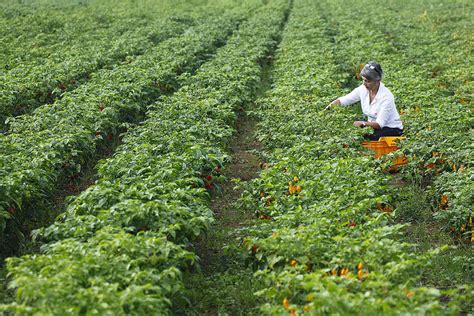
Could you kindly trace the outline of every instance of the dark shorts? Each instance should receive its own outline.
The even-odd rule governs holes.
[[[398,128],[383,127],[382,129],[374,130],[373,134],[367,134],[363,135],[364,138],[368,140],[375,141],[379,140],[380,137],[393,136],[400,136],[403,134],[403,130]]]

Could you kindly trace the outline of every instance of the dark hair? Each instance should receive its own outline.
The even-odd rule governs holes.
[[[369,61],[363,68],[360,73],[360,77],[361,75],[369,80],[375,80],[377,81],[382,79],[383,75],[383,71],[381,67],[381,65],[374,61]]]

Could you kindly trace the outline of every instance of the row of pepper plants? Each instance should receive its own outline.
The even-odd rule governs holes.
[[[50,5],[32,6],[27,6],[16,3],[8,3],[2,2],[0,5],[0,24],[5,32],[0,33],[0,40],[4,43],[8,43],[12,41],[16,41],[23,37],[25,48],[17,48],[20,50],[28,48],[46,45],[47,40],[52,46],[57,44],[65,38],[62,35],[64,31],[79,34],[79,32],[72,29],[74,23],[87,27],[85,23],[90,23],[92,27],[105,27],[105,22],[109,22],[107,18],[108,12],[100,16],[100,14],[93,14],[88,16],[84,13],[90,8],[84,6],[68,7],[55,7]],[[72,25],[65,25],[70,22],[63,18],[69,15],[71,18]],[[8,56],[9,46],[0,53]]]
[[[472,298],[472,286],[461,284],[459,289],[442,290],[420,286],[420,278],[434,254],[441,249],[421,254],[413,252],[414,245],[401,241],[404,225],[395,223],[392,215],[395,193],[390,184],[390,176],[382,172],[385,167],[360,146],[364,130],[353,128],[352,123],[357,113],[339,107],[329,111],[321,110],[348,87],[347,67],[337,59],[339,50],[347,49],[356,54],[347,43],[353,40],[364,45],[371,54],[383,53],[387,48],[374,32],[369,34],[370,40],[358,40],[367,33],[367,22],[362,33],[356,20],[340,20],[346,15],[333,15],[342,22],[335,24],[328,14],[329,3],[317,3],[307,0],[296,0],[284,33],[272,75],[275,81],[271,90],[260,100],[254,113],[260,121],[257,137],[265,146],[263,169],[260,177],[247,184],[241,202],[244,209],[256,213],[258,221],[244,230],[247,236],[243,241],[249,261],[258,269],[254,276],[264,283],[264,289],[255,294],[264,302],[258,307],[263,314],[359,314],[370,315],[393,314],[456,314],[462,311]],[[354,19],[358,19],[367,12],[364,6],[349,9],[338,2],[334,6],[341,5],[338,11],[344,11]],[[341,33],[340,37],[347,40],[344,47],[335,46],[335,33],[333,29],[337,24],[353,33]],[[449,302],[440,302],[444,295],[449,296]]]
[[[72,313],[121,315],[126,314],[168,314],[172,301],[183,295],[182,270],[196,261],[196,255],[186,249],[192,239],[205,231],[213,220],[209,205],[210,191],[221,176],[220,169],[227,156],[227,147],[234,130],[237,109],[251,101],[259,86],[262,66],[276,42],[289,5],[287,1],[271,1],[261,8],[253,10],[251,16],[216,54],[214,59],[202,65],[195,75],[186,79],[186,84],[173,95],[163,97],[156,103],[149,106],[147,119],[139,126],[129,131],[114,156],[101,162],[98,168],[98,181],[71,202],[66,212],[56,224],[36,232],[37,238],[43,242],[42,253],[8,259],[8,269],[12,279],[10,285],[16,289],[16,302],[1,306],[1,310],[29,314],[41,313],[56,314]]]
[[[424,6],[409,5],[401,7],[398,13],[405,14],[410,21],[410,30],[401,28],[402,32],[395,32],[399,35],[398,42],[407,40],[406,45],[414,48],[404,51],[414,61],[423,64],[431,76],[431,80],[435,81],[439,89],[448,95],[456,95],[457,101],[462,104],[468,104],[472,99],[473,83],[472,79],[473,59],[469,43],[473,39],[469,38],[474,26],[471,20],[471,16],[474,9],[473,4],[467,1],[438,1],[430,0],[430,7]],[[445,13],[449,11],[449,16]]]
[[[0,227],[3,253],[13,246],[7,241],[21,235],[21,228],[25,218],[30,218],[37,213],[45,212],[45,205],[51,198],[59,184],[80,174],[82,166],[94,161],[97,152],[115,142],[124,128],[122,124],[138,122],[143,118],[147,105],[152,103],[161,95],[177,89],[188,73],[193,71],[209,58],[216,48],[224,44],[226,39],[237,27],[247,14],[248,7],[239,7],[223,13],[217,8],[213,11],[209,10],[206,18],[202,18],[181,36],[170,38],[132,61],[113,68],[100,71],[88,83],[77,88],[52,104],[39,107],[30,115],[23,115],[10,120],[8,133],[0,135]]]
[[[76,45],[82,41],[87,43],[94,34],[99,34],[112,28],[121,33],[132,26],[128,20],[132,18],[131,12],[117,12],[105,11],[99,12],[90,7],[78,6],[71,8],[43,6],[35,7],[26,6],[29,10],[6,16],[0,18],[0,25],[4,31],[0,36],[0,40],[5,47],[1,52],[1,70],[7,72],[25,63],[39,64],[46,61],[49,55],[56,51],[64,49],[69,46]],[[124,19],[124,26],[120,27],[116,18]],[[135,19],[136,27],[140,25],[139,19]],[[1,9],[6,9],[4,4]],[[145,21],[150,19],[142,19]]]
[[[18,64],[14,69],[2,71],[0,90],[0,115],[1,127],[6,118],[28,112],[45,103],[50,103],[59,98],[67,91],[71,91],[82,83],[87,82],[100,68],[111,68],[122,62],[131,62],[138,55],[145,53],[162,41],[168,38],[177,36],[194,23],[194,19],[199,19],[198,12],[201,12],[200,17],[208,12],[201,7],[193,8],[193,15],[184,12],[159,15],[149,19],[129,18],[118,16],[114,17],[117,22],[106,28],[96,25],[96,29],[87,31],[87,28],[80,36],[73,34],[74,41],[64,40],[67,45],[53,46],[44,58],[34,57],[30,60],[19,59],[17,49],[11,49],[6,60]],[[18,42],[14,41],[5,44],[6,49],[11,48],[22,47]],[[33,54],[35,49],[28,49],[27,54]],[[66,21],[70,16],[62,16]],[[6,68],[12,67],[9,62]],[[87,18],[83,24],[87,24]]]
[[[156,19],[180,12],[189,10],[189,5],[179,1],[172,6],[166,5],[169,1],[164,0],[137,6],[127,2],[96,2],[79,5],[72,3],[32,3],[28,4],[0,3],[0,27],[3,31],[0,35],[0,40],[4,46],[0,54],[0,69],[7,71],[25,63],[35,62],[40,63],[48,59],[53,52],[82,42],[87,43],[92,35],[98,36],[109,29],[114,29],[117,35],[134,28],[142,27]],[[205,1],[194,1],[194,9],[201,9]],[[114,36],[111,32],[110,36]]]
[[[441,223],[445,230],[450,231],[457,240],[474,242],[474,226],[472,222],[474,198],[472,180],[474,176],[472,153],[472,127],[474,123],[472,92],[474,88],[472,77],[474,70],[474,61],[469,36],[474,30],[471,20],[471,15],[474,9],[472,3],[467,2],[463,3],[450,2],[438,4],[437,9],[423,12],[414,25],[419,27],[412,32],[400,32],[399,41],[414,45],[421,42],[420,34],[430,34],[427,45],[423,45],[421,60],[425,69],[423,80],[433,82],[431,89],[438,92],[438,97],[426,103],[417,104],[421,111],[410,111],[406,118],[410,123],[405,153],[414,157],[411,167],[406,172],[407,176],[419,174],[432,179],[430,190],[433,207],[436,211],[433,216]],[[411,59],[421,52],[415,49],[406,51],[406,58]],[[445,17],[445,9],[450,10],[456,19]]]
[[[472,127],[473,123],[472,110],[472,79],[473,65],[469,45],[468,30],[469,12],[472,12],[472,4],[464,3],[433,1],[426,11],[423,6],[397,4],[372,17],[364,16],[353,21],[360,12],[354,9],[350,15],[339,8],[340,2],[331,0],[326,6],[328,17],[337,30],[336,43],[337,59],[346,61],[348,68],[358,70],[358,65],[371,58],[381,60],[386,71],[385,80],[396,96],[405,126],[406,140],[402,142],[403,152],[409,159],[409,165],[403,169],[405,179],[423,187],[429,178],[429,188],[435,216],[447,231],[451,231],[456,239],[467,242],[474,241],[474,228],[472,224],[472,208],[474,197],[472,186],[473,171],[472,164]],[[447,9],[457,18],[455,22],[444,15]],[[372,23],[373,29],[369,35],[365,30],[367,23]],[[372,10],[376,10],[377,3],[364,6]]]

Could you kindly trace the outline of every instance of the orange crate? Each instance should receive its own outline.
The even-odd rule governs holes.
[[[373,158],[379,158],[382,156],[395,151],[400,148],[396,145],[396,141],[405,138],[403,137],[382,137],[377,141],[367,141],[362,143],[363,147],[373,150],[375,153]],[[392,169],[396,169],[396,166],[406,164],[406,156],[399,156],[394,159]]]
[[[398,137],[393,136],[389,137],[388,136],[384,137],[380,137],[379,140],[380,141],[384,141],[390,146],[396,146],[398,140],[402,140],[406,138],[398,136]]]

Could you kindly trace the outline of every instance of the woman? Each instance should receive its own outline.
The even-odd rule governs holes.
[[[378,63],[371,61],[364,66],[360,73],[364,83],[348,94],[333,101],[327,108],[333,105],[340,105],[347,106],[360,101],[362,105],[362,111],[368,117],[368,121],[354,121],[354,126],[365,128],[367,126],[373,128],[373,134],[365,134],[364,138],[371,140],[377,140],[381,137],[388,136],[400,136],[403,132],[403,126],[394,102],[394,96],[384,85],[381,81],[383,74],[382,68]]]

